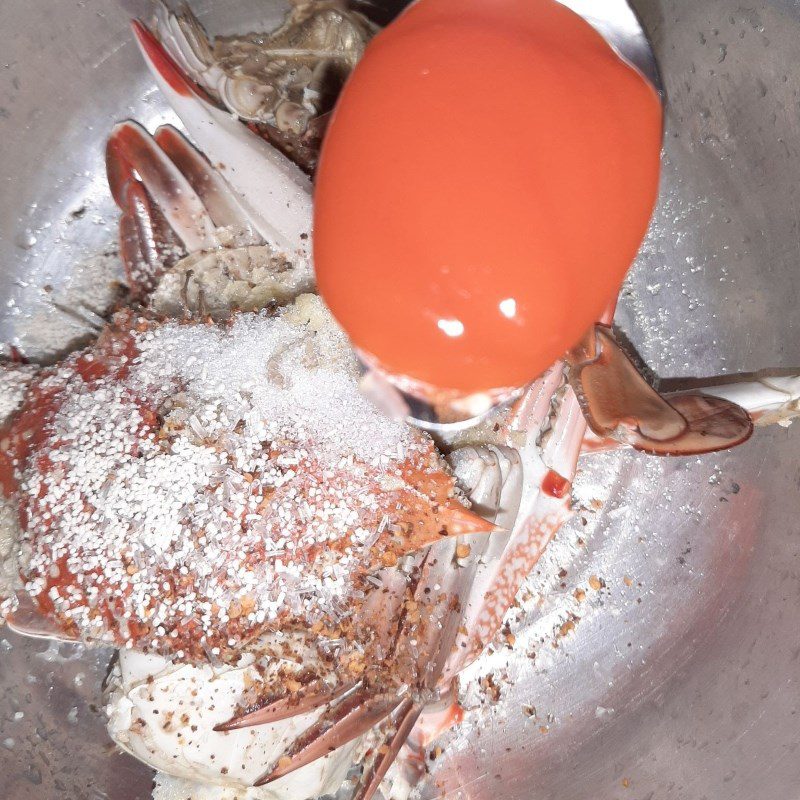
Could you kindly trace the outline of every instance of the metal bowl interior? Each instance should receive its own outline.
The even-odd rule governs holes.
[[[462,683],[469,713],[463,727],[447,736],[422,788],[423,795],[506,800],[588,800],[592,798],[744,800],[793,797],[800,776],[798,656],[800,652],[800,542],[795,517],[800,501],[799,430],[765,429],[736,451],[695,459],[657,460],[627,452],[588,459],[575,491],[581,507],[531,576],[512,624],[514,647],[499,646],[470,670]],[[696,376],[800,365],[798,267],[798,80],[800,13],[795,3],[768,0],[748,9],[719,0],[640,0],[638,10],[653,40],[668,98],[661,200],[647,240],[624,288],[617,319],[620,329],[659,377]],[[108,295],[115,260],[96,257],[114,248],[116,214],[105,185],[102,145],[113,122],[133,116],[150,125],[172,119],[132,44],[126,20],[146,11],[146,0],[31,1],[0,6],[3,67],[0,71],[0,299],[0,338],[36,359],[51,359],[89,334],[74,312],[89,318]],[[0,634],[0,793],[6,800],[63,797],[121,800],[149,798],[150,770],[112,749],[105,734],[99,691],[110,653],[23,639],[2,630]],[[281,8],[255,0],[194,3],[215,33],[277,23]],[[492,674],[501,700],[492,703],[483,688]]]

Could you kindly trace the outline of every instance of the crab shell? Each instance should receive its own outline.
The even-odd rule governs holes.
[[[436,702],[440,696],[449,697],[450,678],[477,656],[499,627],[510,599],[569,510],[565,481],[554,479],[542,458],[576,460],[585,426],[576,404],[570,438],[555,430],[545,454],[536,444],[540,425],[551,419],[550,391],[560,386],[559,375],[551,375],[506,421],[503,432],[491,431],[497,444],[469,444],[455,450],[451,460],[476,509],[493,522],[507,525],[509,530],[491,535],[478,534],[432,545],[413,596],[422,600],[434,585],[449,598],[464,597],[457,609],[449,601],[428,607],[427,613],[440,615],[429,646],[419,648],[427,663],[405,716],[418,716],[416,741],[426,741],[455,719],[447,701],[444,714]],[[207,678],[208,667],[172,666],[161,660],[144,663],[139,656],[123,651],[109,700],[110,728],[113,737],[131,752],[161,770],[183,780],[203,778],[211,782],[250,783],[298,761],[305,763],[295,771],[286,771],[263,789],[291,797],[299,782],[320,792],[372,742],[373,755],[388,746],[383,763],[374,763],[362,780],[362,792],[385,772],[401,741],[394,739],[403,719],[376,716],[367,693],[361,700],[373,713],[364,721],[379,724],[375,731],[358,718],[355,707],[349,717],[333,721],[335,732],[320,749],[291,747],[305,731],[318,729],[320,718],[336,709],[339,698],[321,695],[284,718],[275,704],[253,708],[246,706],[246,686],[254,681],[252,669],[246,665],[226,668],[190,708],[191,723],[201,731],[190,743],[175,741],[175,731],[162,732],[146,713],[154,701],[146,699],[157,693],[159,713],[177,719],[186,713],[187,687]],[[473,619],[479,621],[480,637],[454,649],[453,644]],[[410,637],[420,635],[419,629],[409,625],[410,631],[397,631],[398,652],[407,647]],[[191,754],[195,748],[226,755],[213,762]],[[133,708],[145,728],[131,730],[129,723]],[[484,592],[502,584],[501,593],[486,600]],[[124,679],[134,669],[139,670],[136,680]],[[550,476],[550,482],[541,490],[541,476]],[[178,762],[170,757],[173,752],[180,754]],[[527,516],[516,524],[520,511]],[[397,708],[394,696],[387,705]],[[521,504],[526,492],[531,502]],[[317,752],[321,758],[305,761]],[[431,711],[423,710],[427,699]],[[227,761],[237,762],[235,771]]]
[[[271,761],[273,755],[296,738],[311,723],[313,727],[338,698],[326,688],[312,697],[302,713],[302,695],[284,709],[284,717],[275,713],[275,706],[257,705],[247,720],[233,712],[245,704],[242,687],[264,683],[263,676],[243,664],[217,667],[228,686],[229,709],[223,716],[224,704],[216,699],[205,707],[203,697],[187,712],[182,684],[203,682],[210,667],[175,666],[126,654],[122,656],[118,680],[114,682],[111,722],[112,733],[128,750],[163,768],[175,762],[158,757],[166,736],[177,735],[188,726],[200,729],[200,750],[196,758],[202,764],[202,753],[235,739],[260,743],[257,748],[234,749],[237,758],[243,759],[248,768],[226,779],[232,767],[221,759],[208,777],[227,782],[255,780],[253,772],[276,766]],[[412,706],[418,715],[418,704],[436,695],[439,673],[446,663],[460,619],[461,597],[478,563],[478,556],[485,543],[485,535],[475,535],[473,544],[441,541],[408,564],[405,570],[386,569],[379,574],[389,591],[375,593],[376,600],[364,612],[364,617],[391,620],[386,629],[386,647],[395,646],[400,663],[417,638],[426,637],[404,666],[414,689]],[[356,745],[350,743],[368,736],[373,722],[378,722],[407,700],[392,686],[380,686],[376,697],[373,688],[358,695],[357,681],[350,680],[343,688],[354,691],[359,700],[341,730],[337,729],[334,738],[327,738],[321,751],[318,747],[302,754],[312,775],[316,775],[321,786],[341,772],[343,763],[349,763]],[[102,338],[101,357],[80,355],[75,363],[86,381],[100,379],[104,358],[129,352],[125,340],[107,334]],[[150,683],[158,683],[159,693],[153,701],[165,718],[148,732],[148,715],[141,713],[151,696]],[[478,477],[479,488],[474,490],[486,509],[500,496],[497,486],[485,477]],[[50,636],[56,631],[48,627],[28,628],[16,613],[9,614],[10,623],[28,632]],[[142,664],[155,671],[151,680],[130,681],[131,671],[141,674]],[[237,732],[257,721],[268,725],[254,734]],[[416,602],[426,611],[413,620],[410,611]],[[52,391],[53,379],[47,375],[40,391]],[[195,741],[192,737],[181,745],[185,758]],[[212,722],[217,725],[228,723],[224,731],[209,731]],[[433,601],[425,597],[432,587],[437,592]],[[337,751],[336,758],[325,758],[331,747]],[[318,760],[309,755],[322,755],[323,763],[310,766]],[[360,715],[361,708],[369,709],[366,718]],[[11,449],[16,435],[11,427]],[[190,711],[189,722],[180,722]],[[196,774],[203,774],[192,760]],[[258,751],[261,757],[254,760],[252,753]],[[291,786],[299,777],[284,782]],[[430,666],[427,657],[437,656]],[[344,699],[352,703],[353,694]],[[35,414],[36,402],[30,410]]]
[[[373,629],[393,676],[389,682],[379,663],[367,663],[365,668],[348,669],[333,688],[297,679],[282,713],[286,723],[282,728],[267,727],[265,735],[278,736],[281,743],[305,721],[320,727],[320,738],[309,743],[292,757],[292,767],[304,766],[343,746],[341,757],[349,761],[352,752],[348,743],[368,735],[372,726],[397,713],[419,715],[423,703],[437,695],[440,674],[448,658],[460,620],[459,611],[486,535],[475,534],[475,558],[470,559],[470,544],[441,541],[397,567],[383,569],[376,576],[382,589],[372,592],[359,617]],[[4,451],[21,467],[31,442],[37,448],[51,435],[48,426],[37,425],[41,408],[45,414],[58,413],[60,386],[75,387],[79,397],[101,384],[109,368],[121,378],[137,360],[125,331],[127,326],[147,336],[147,325],[128,313],[122,315],[122,335],[107,330],[94,350],[71,358],[65,369],[45,372],[28,398],[28,402],[10,427]],[[244,720],[240,711],[235,720],[215,719],[225,730],[214,732],[206,729],[199,735],[221,740],[244,736],[233,732],[254,723],[283,723],[272,701],[265,706],[260,700]],[[146,740],[152,742],[164,734],[163,723],[148,734],[142,715],[126,718],[134,723],[122,744],[143,757],[151,751],[136,744]],[[15,610],[9,611],[9,623],[26,632],[49,636],[60,631],[28,622]],[[454,531],[493,530],[492,523],[477,524],[462,511],[447,523]],[[187,711],[178,707],[171,711],[169,704],[182,695],[176,688],[159,701],[165,717],[181,719]],[[238,664],[223,669],[231,674],[231,684],[259,682],[246,668]],[[115,735],[122,729],[123,708],[132,709],[128,690],[114,705]],[[159,683],[169,683],[173,672],[161,662]],[[197,727],[201,727],[223,707],[213,704]],[[328,727],[324,714],[342,714],[342,706],[347,713]],[[231,768],[221,764],[215,774],[218,780],[227,781],[224,771]],[[323,322],[309,320],[318,339]],[[62,447],[64,433],[55,433],[54,448]],[[38,499],[26,511],[34,516],[46,508],[37,510]],[[140,398],[144,419],[154,418]],[[440,513],[450,513],[449,506],[440,499]],[[187,667],[180,672],[182,680],[186,673],[203,667]],[[415,539],[411,544],[414,551],[426,541]],[[59,634],[70,636],[71,629],[62,627]],[[252,763],[244,775],[252,779]],[[248,708],[252,706],[238,697],[237,702]],[[106,415],[112,407],[95,409]],[[188,643],[175,643],[190,652]],[[45,594],[59,591],[55,584]],[[354,680],[363,670],[365,680]],[[292,737],[292,744],[303,737]],[[23,434],[30,429],[32,438]]]

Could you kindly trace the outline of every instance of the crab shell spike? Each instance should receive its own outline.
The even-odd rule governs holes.
[[[598,436],[616,439],[646,453],[656,455],[688,455],[712,452],[734,446],[746,440],[752,434],[752,421],[744,409],[726,400],[705,398],[699,393],[686,392],[673,395],[668,400],[649,385],[614,339],[609,327],[596,324],[583,343],[569,353],[570,381],[589,425]]]
[[[246,713],[236,715],[225,722],[214,727],[215,732],[224,732],[265,724],[272,724],[297,715],[303,714],[338,699],[358,687],[358,682],[351,682],[334,687],[330,687],[321,681],[310,684],[302,693],[283,696],[261,707]]]
[[[413,703],[412,699],[406,698],[397,709],[395,713],[396,722],[389,730],[381,746],[376,749],[376,754],[371,765],[360,778],[351,800],[371,800],[381,783],[390,767],[397,757],[415,725],[423,709],[422,705]]]
[[[170,125],[163,125],[155,131],[154,138],[157,144],[188,180],[207,210],[216,227],[246,225],[246,215],[239,202],[225,182],[206,160],[177,129]]]
[[[214,224],[200,199],[186,178],[161,149],[147,131],[138,124],[127,120],[114,126],[107,142],[106,153],[107,174],[113,195],[124,211],[126,205],[117,199],[123,190],[121,181],[129,180],[133,170],[137,173],[148,192],[186,248],[191,251],[211,249],[218,245]]]
[[[18,634],[33,638],[39,638],[67,642],[75,642],[80,641],[77,637],[66,632],[52,621],[44,617],[35,606],[27,594],[18,593],[17,598],[17,606],[14,611],[5,613],[4,619],[9,628]]]
[[[484,533],[502,532],[502,528],[485,519],[479,514],[464,506],[459,501],[452,499],[441,509],[441,519],[448,536],[457,536]]]
[[[134,20],[132,24],[137,43],[160,88],[198,146],[238,195],[248,219],[265,240],[294,263],[297,269],[306,270],[309,287],[314,283],[311,262],[312,198],[310,180],[295,164],[225,111],[210,102],[206,95],[182,73],[161,44],[142,22]]]
[[[321,717],[296,739],[271,770],[255,782],[254,786],[263,786],[327,754],[333,750],[362,735],[390,714],[401,703],[401,698],[396,695],[377,694],[365,688],[356,691],[323,713]]]
[[[410,554],[444,539],[475,534],[488,534],[502,532],[503,529],[464,506],[454,498],[438,508],[437,520],[440,527],[436,531],[432,526],[420,532],[415,530],[401,545],[402,554]]]

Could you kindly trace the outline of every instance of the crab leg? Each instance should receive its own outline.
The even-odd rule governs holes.
[[[289,258],[298,268],[307,269],[311,277],[311,230],[312,208],[310,180],[293,163],[231,116],[214,105],[181,71],[161,44],[141,22],[133,21],[133,29],[141,51],[159,86],[201,150],[240,196],[241,203],[253,225],[269,244]]]
[[[791,376],[765,377],[749,381],[728,382],[704,387],[698,391],[706,395],[721,398],[740,405],[747,410],[756,426],[764,426],[772,424],[786,424],[796,417],[800,415],[800,375]]]
[[[311,684],[301,693],[279,697],[263,706],[243,714],[234,716],[229,720],[214,727],[216,732],[224,732],[264,724],[272,724],[307,712],[338,699],[356,688],[357,682],[344,683],[332,688],[320,680]]]
[[[795,418],[800,416],[800,375],[766,377],[753,380],[741,380],[733,376],[726,376],[724,382],[701,386],[692,392],[710,398],[718,398],[738,405],[748,413],[755,427],[762,427],[774,424],[787,425]],[[582,448],[582,455],[609,451],[628,446],[623,442],[600,435],[590,430],[586,434]],[[670,392],[663,395],[669,402],[673,402],[675,397],[681,397],[683,392]]]
[[[107,175],[112,194],[118,205],[125,210],[126,190],[136,179],[134,172],[140,177],[142,183],[188,251],[210,249],[218,245],[215,226],[204,205],[185,176],[140,125],[130,120],[114,126],[108,140],[106,152]]]
[[[410,537],[407,546],[406,554],[409,554],[449,537],[456,537],[468,535],[494,533],[502,529],[487,520],[479,514],[463,505],[455,499],[440,507],[439,516],[442,528],[437,532],[428,532],[425,536],[417,535]]]
[[[387,735],[379,748],[370,767],[364,773],[359,781],[351,800],[369,800],[376,792],[389,769],[397,757],[415,725],[421,713],[423,706],[407,698],[401,703],[395,714],[397,721],[389,730]]]
[[[401,703],[401,698],[396,695],[378,694],[367,688],[358,690],[324,712],[317,722],[305,731],[269,771],[255,782],[255,786],[265,785],[327,754],[333,750],[362,735],[390,714]]]
[[[169,124],[158,128],[154,135],[155,142],[185,177],[201,201],[216,227],[249,225],[243,208],[233,192],[219,174],[179,131]]]
[[[569,379],[588,422],[595,434],[621,441],[651,455],[683,455],[707,453],[735,446],[747,440],[753,431],[752,421],[745,410],[729,400],[692,391],[673,393],[666,398],[650,386],[616,342],[608,326],[596,324],[581,344],[568,353]]]
[[[425,655],[425,660],[420,662],[418,658],[416,683],[420,690],[429,694],[434,693],[443,681],[443,673],[452,656],[462,622],[461,610],[471,590],[477,558],[469,554],[473,564],[465,567],[457,563],[458,542],[453,541],[444,546],[431,548],[422,566],[422,575],[416,590],[414,599],[421,612],[419,625],[401,630],[397,649],[403,653]],[[480,543],[478,552],[486,547],[488,537],[484,537],[484,542]],[[430,587],[441,587],[432,592]]]

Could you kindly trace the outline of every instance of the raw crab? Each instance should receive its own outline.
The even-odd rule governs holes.
[[[201,24],[185,3],[176,15],[160,0],[156,7],[154,27],[161,42],[184,73],[236,116],[253,124],[260,133],[309,171],[315,167],[318,146],[328,114],[341,87],[377,28],[367,17],[350,8],[341,0],[293,0],[291,11],[277,30],[209,40]]]
[[[23,569],[24,593],[5,609],[9,623],[25,632],[108,643],[249,674],[249,692],[240,705],[259,708],[253,721],[281,722],[281,715],[313,714],[317,705],[342,697],[331,712],[345,715],[294,767],[360,735],[411,697],[426,696],[427,656],[437,650],[439,616],[451,617],[462,586],[448,537],[495,528],[460,503],[451,477],[427,436],[374,412],[358,395],[355,365],[343,337],[314,296],[305,296],[277,315],[240,313],[228,324],[154,321],[123,310],[92,348],[38,374],[3,437],[3,485],[23,521],[18,544],[28,555]],[[288,699],[276,710],[273,696],[288,693]],[[269,672],[278,659],[287,663],[286,670]],[[142,733],[142,721],[129,734]]]
[[[203,309],[222,316],[234,306],[242,310],[259,309],[272,300],[282,301],[314,287],[307,242],[310,225],[310,190],[306,180],[293,165],[250,133],[248,142],[261,146],[276,158],[278,170],[268,170],[267,179],[275,179],[278,172],[292,184],[293,192],[277,192],[273,199],[281,207],[284,194],[291,200],[299,198],[303,207],[298,215],[295,207],[286,208],[286,218],[278,229],[268,220],[247,212],[247,200],[232,191],[224,180],[176,129],[166,125],[158,129],[153,137],[134,122],[122,122],[111,132],[106,153],[108,179],[111,192],[123,212],[120,222],[120,252],[133,299],[145,299],[155,290],[152,301],[156,310],[174,314],[179,304],[189,302],[197,311],[206,300],[216,305]],[[273,221],[281,219],[281,211],[272,216]]]
[[[348,547],[362,548],[336,598],[362,593],[351,606],[327,605],[320,593],[309,599],[319,616],[301,620],[280,595],[269,598],[280,626],[265,624],[269,613],[236,594],[264,561],[214,573],[235,601],[196,620],[192,603],[182,607],[194,636],[172,636],[166,625],[147,625],[139,640],[123,614],[65,613],[90,607],[96,594],[85,588],[83,605],[57,593],[59,609],[42,605],[62,573],[54,553],[35,549],[24,568],[49,621],[44,624],[29,604],[7,611],[12,626],[38,635],[108,636],[124,649],[110,685],[112,735],[126,748],[184,783],[158,778],[164,790],[196,796],[204,783],[233,786],[253,798],[265,796],[247,786],[268,783],[294,797],[325,793],[338,787],[352,759],[363,763],[356,796],[370,797],[407,743],[392,777],[395,798],[412,785],[421,766],[414,754],[453,719],[452,680],[495,636],[518,588],[569,513],[570,488],[581,453],[625,445],[660,454],[704,452],[737,444],[751,434],[751,414],[756,424],[788,420],[798,412],[798,378],[743,382],[662,397],[646,384],[603,325],[596,327],[584,342],[481,428],[442,443],[473,511],[459,503],[451,477],[426,438],[407,432],[426,461],[425,480],[401,470],[378,491],[400,517],[350,521],[352,494],[341,512],[355,531],[339,529],[325,563],[340,566]],[[298,324],[299,356],[319,365],[322,352],[354,388],[357,376],[342,343],[326,351],[322,339],[339,336],[316,300],[305,298],[276,316],[254,311],[266,305],[280,304],[313,286],[310,262],[310,184],[293,164],[196,90],[149,32],[140,24],[135,31],[149,65],[209,163],[172,129],[161,129],[154,139],[130,122],[115,129],[108,146],[109,183],[122,212],[122,252],[133,293],[153,305],[153,313],[124,312],[94,349],[39,377],[1,446],[17,458],[7,492],[22,478],[35,513],[52,515],[38,491],[49,485],[26,452],[42,443],[24,432],[43,430],[54,448],[86,452],[80,432],[103,428],[107,409],[81,399],[99,390],[127,410],[133,446],[146,465],[164,452],[207,448],[209,459],[254,457],[251,450],[235,455],[252,417],[226,408],[231,399],[253,406],[254,387],[238,392],[230,372],[218,374],[210,389],[226,418],[208,442],[209,422],[192,413],[192,382],[200,367],[183,349],[169,357],[174,342],[201,332],[195,351],[246,368],[253,353],[229,346],[242,329]],[[159,395],[160,420],[128,380],[132,343],[147,350],[162,369],[150,373],[151,390]],[[238,476],[224,475],[221,507],[229,509],[252,491],[257,470],[239,462]],[[291,351],[281,353],[260,367],[280,392],[291,392]],[[42,413],[56,416],[69,396],[81,410],[76,428],[41,427]],[[226,323],[161,321],[175,311],[233,319]],[[172,468],[159,485],[168,499],[180,492],[185,472]],[[217,507],[195,491],[180,495],[195,513],[211,513]],[[187,598],[196,586],[173,576],[164,592]],[[150,568],[160,543],[148,540],[138,557]],[[290,521],[300,512],[309,487],[292,498]],[[98,541],[111,562],[122,542]],[[262,447],[258,468],[267,470],[274,454]],[[217,763],[207,752],[228,743],[227,755]],[[317,392],[307,409],[331,409]],[[187,761],[176,763],[164,753],[178,746]],[[157,726],[145,719],[144,710],[169,718]],[[407,498],[420,504],[409,527]],[[101,507],[80,509],[92,524]],[[104,383],[107,364],[113,364],[114,381]],[[324,492],[333,486],[328,478],[313,487]],[[167,656],[141,656],[139,647]],[[344,466],[351,480],[358,463]],[[213,549],[217,532],[202,544]],[[131,566],[120,559],[120,577]],[[130,484],[120,498],[131,500]]]

